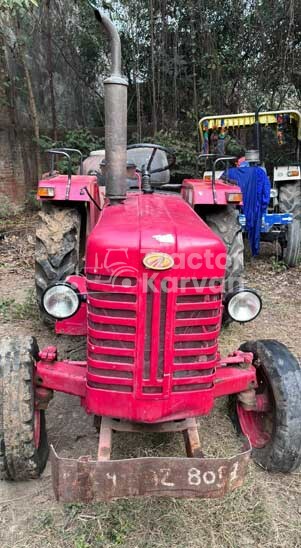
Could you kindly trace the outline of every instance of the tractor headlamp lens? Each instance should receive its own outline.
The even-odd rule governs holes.
[[[81,301],[78,292],[66,283],[58,283],[46,289],[42,297],[42,304],[47,314],[58,320],[62,320],[71,317],[76,313],[80,306]]]
[[[226,309],[230,317],[235,321],[242,323],[248,322],[255,319],[259,314],[261,310],[262,306],[262,301],[260,296],[253,290],[248,289],[244,288],[240,288],[235,291],[227,296],[225,304]]]

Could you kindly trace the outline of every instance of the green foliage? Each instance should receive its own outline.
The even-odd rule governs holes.
[[[28,192],[25,201],[25,207],[27,211],[29,211],[34,212],[39,210],[41,206],[40,202],[37,200],[36,195],[36,189]]]
[[[5,196],[1,196],[0,205],[0,220],[6,220],[14,216],[18,212],[18,208],[15,204],[11,202],[9,198]]]
[[[6,322],[18,320],[25,320],[29,318],[34,319],[38,319],[38,310],[34,293],[32,290],[28,290],[26,296],[25,300],[22,304],[17,302],[12,298],[6,298],[0,300],[0,316],[3,322]]]
[[[104,148],[104,139],[95,136],[87,129],[79,128],[81,129],[71,130],[67,131],[63,137],[59,141],[54,141],[47,136],[41,136],[39,143],[41,148],[44,152],[48,149],[52,148],[56,149],[61,148],[72,148],[80,150],[86,158],[92,150],[100,149]],[[57,156],[59,172],[66,173],[68,169],[68,160],[59,160],[59,156]],[[79,156],[76,154],[72,154],[72,169],[73,173],[76,173],[79,163]]]
[[[37,0],[0,0],[0,12],[2,11],[6,11],[13,12],[16,10],[25,9],[27,10],[34,6],[38,7],[39,4]]]
[[[276,257],[277,258],[273,257],[271,261],[272,270],[277,274],[285,272],[288,268],[284,261],[280,260]]]

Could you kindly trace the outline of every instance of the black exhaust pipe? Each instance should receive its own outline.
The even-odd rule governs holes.
[[[110,200],[110,205],[115,205],[125,200],[127,188],[126,175],[127,149],[127,90],[128,82],[122,77],[121,70],[121,44],[119,35],[117,30],[109,18],[105,16],[97,6],[93,6],[96,18],[102,25],[109,37],[111,45],[111,75],[104,81],[105,89],[105,140],[106,162],[106,195]]]

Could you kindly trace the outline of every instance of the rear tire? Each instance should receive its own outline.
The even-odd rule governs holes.
[[[287,237],[286,246],[283,247],[283,260],[288,267],[294,267],[298,264],[299,260],[301,245],[301,224],[299,220],[295,218],[291,224],[287,226],[287,231],[286,235]]]
[[[255,395],[266,394],[268,398],[270,409],[265,411],[246,411],[236,395],[230,398],[230,414],[234,424],[238,430],[248,436],[253,447],[252,455],[256,463],[268,471],[286,473],[295,470],[301,463],[301,401],[300,397],[301,389],[301,370],[297,360],[285,345],[275,340],[260,340],[245,342],[239,349],[245,352],[252,352],[254,356],[253,364],[257,370],[257,377],[258,387]]]
[[[67,276],[78,272],[80,267],[80,249],[81,217],[80,212],[74,208],[58,206],[54,204],[44,203],[39,214],[40,218],[36,233],[35,270],[35,282],[37,299],[42,318],[47,323],[52,323],[53,321],[45,312],[42,308],[41,301],[43,293],[48,286],[58,281],[64,280]]]
[[[238,210],[231,206],[227,206],[214,213],[206,214],[205,221],[210,228],[222,239],[227,248],[227,260],[225,282],[225,293],[229,293],[234,289],[242,285],[242,276],[244,269],[244,246],[241,226],[239,222],[239,214]],[[223,325],[227,325],[232,322],[231,318],[224,312],[223,319]]]
[[[287,241],[286,246],[283,246],[283,259],[286,265],[290,267],[293,267],[297,265],[300,253],[301,245],[301,186],[300,181],[295,181],[297,182],[282,184],[279,190],[279,208],[281,213],[292,213],[294,218],[292,224],[287,227]]]
[[[37,478],[44,470],[48,457],[49,450],[46,431],[44,411],[35,410],[33,377],[35,361],[38,357],[38,346],[34,337],[6,337],[1,340],[0,354],[0,478],[11,480],[25,480]]]

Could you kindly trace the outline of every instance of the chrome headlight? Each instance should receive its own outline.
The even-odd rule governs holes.
[[[239,288],[226,296],[225,304],[225,308],[230,318],[237,322],[241,323],[245,323],[254,320],[259,314],[261,310],[262,306],[262,301],[260,296],[253,290],[245,288]]]
[[[68,283],[59,282],[45,289],[42,298],[42,305],[47,314],[58,320],[69,318],[77,312],[81,303],[80,293]]]

